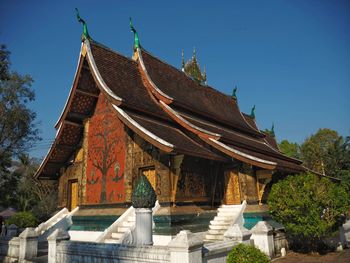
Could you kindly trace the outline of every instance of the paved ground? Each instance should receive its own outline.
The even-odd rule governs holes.
[[[349,263],[350,261],[350,249],[346,249],[341,252],[335,252],[329,253],[325,255],[309,254],[301,254],[293,252],[289,252],[286,257],[273,260],[273,263]]]

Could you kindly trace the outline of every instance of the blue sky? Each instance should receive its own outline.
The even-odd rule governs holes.
[[[127,56],[131,56],[132,52],[133,37],[128,24],[128,18],[132,17],[143,47],[163,60],[177,67],[181,66],[181,49],[185,50],[185,58],[190,58],[194,46],[201,66],[206,65],[208,84],[225,93],[230,94],[234,86],[238,85],[238,99],[241,110],[248,113],[255,103],[257,122],[261,129],[270,128],[273,121],[278,140],[286,139],[300,143],[320,128],[331,128],[343,135],[350,135],[350,1],[299,0],[287,1],[214,1],[169,1],[32,1],[0,0],[0,43],[6,44],[11,53],[12,69],[24,74],[31,74],[35,81],[36,101],[30,106],[37,112],[43,139],[30,153],[41,158],[47,151],[55,135],[54,125],[64,105],[72,83],[80,49],[81,25],[77,23],[74,11],[75,6],[79,8],[81,16],[87,21],[90,35],[96,40]]]

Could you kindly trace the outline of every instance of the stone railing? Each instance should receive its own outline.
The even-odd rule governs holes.
[[[40,243],[42,241],[46,241],[48,236],[55,230],[59,228],[62,229],[66,230],[73,224],[72,220],[72,216],[79,210],[79,207],[74,208],[70,213],[66,208],[63,209],[52,217],[47,221],[42,224],[44,224],[43,226],[39,225],[35,230],[38,234]]]
[[[238,213],[237,217],[234,221],[232,225],[237,224],[243,226],[244,224],[244,219],[243,214],[246,208],[247,204],[246,200],[244,200],[241,205],[241,207]]]
[[[69,237],[68,232],[56,229],[48,239],[49,244],[48,261],[50,263],[81,262],[149,262],[170,262],[170,251],[166,248],[163,247],[149,246],[136,247],[117,244],[112,244],[89,242],[68,241]]]
[[[120,227],[124,221],[128,219],[129,216],[133,216],[135,212],[135,209],[131,206],[119,217],[118,218],[114,223],[104,230],[104,232],[97,238],[96,242],[104,242],[106,238],[107,239],[111,237],[112,233],[117,231],[118,229],[118,227]]]
[[[232,247],[239,242],[225,241],[203,245],[203,238],[201,234],[192,233],[186,230],[182,231],[170,242],[168,246],[130,246],[118,244],[112,244],[89,242],[84,242],[68,241],[69,237],[68,232],[56,229],[48,239],[49,243],[49,248],[48,263],[79,262],[136,262],[151,262],[155,263],[159,262],[180,263],[213,263],[226,262],[226,257]]]
[[[131,206],[111,225],[106,229],[104,231],[97,239],[96,242],[103,242],[111,237],[112,233],[117,232],[118,228],[118,227],[122,226],[123,222],[127,220],[129,216],[135,216],[135,209]],[[159,210],[160,206],[159,201],[157,200],[154,207],[152,209],[152,213],[153,215]],[[120,239],[122,240],[126,239],[126,235],[130,234],[130,232],[131,231],[133,231],[134,227],[132,227],[129,231],[125,233],[125,235]],[[153,228],[154,226],[155,225],[153,221]]]
[[[49,228],[52,223],[62,216],[69,213],[68,209],[66,208],[64,208],[62,209],[49,219],[46,221],[42,223],[37,227],[36,226],[35,230],[38,234],[42,234],[43,232]]]
[[[244,242],[246,238],[245,237],[234,240],[227,240],[203,245],[203,235],[198,233],[192,233],[186,229],[182,231],[166,246],[152,246],[144,245],[140,246],[120,244],[111,244],[91,242],[85,242],[69,241],[69,235],[67,231],[57,229],[48,237],[49,247],[48,263],[78,262],[151,262],[188,263],[224,263],[228,254],[236,244]],[[261,222],[253,231],[252,239],[257,247],[271,257],[273,253],[273,242],[271,234],[271,227],[265,222]],[[234,236],[239,237],[242,233],[240,228],[234,228],[237,232]]]
[[[231,251],[234,246],[240,242],[232,241],[220,241],[218,242],[205,244],[203,248],[203,255],[202,262],[205,263],[218,263],[220,262],[225,263],[226,261],[227,254]]]

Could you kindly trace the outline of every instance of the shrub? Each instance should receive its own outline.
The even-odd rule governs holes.
[[[263,252],[251,245],[240,244],[233,247],[233,248],[228,255],[226,261],[228,263],[266,263],[270,262],[269,258]]]
[[[341,219],[346,212],[349,202],[349,197],[346,191],[342,186],[332,182],[328,179],[324,177],[320,178],[312,174],[308,173],[293,176],[289,176],[275,184],[273,186],[269,195],[268,202],[270,212],[273,218],[284,225],[293,245],[298,246],[303,250],[308,251],[315,251],[320,250],[318,246],[322,243],[322,239],[334,231],[341,222]]]
[[[6,224],[9,225],[14,224],[20,228],[32,227],[36,226],[37,222],[37,220],[34,215],[30,212],[19,212],[15,214],[12,217],[7,220],[6,219]]]

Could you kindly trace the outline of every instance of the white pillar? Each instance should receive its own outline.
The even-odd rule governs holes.
[[[23,261],[27,259],[32,259],[36,257],[37,256],[38,242],[38,236],[34,228],[26,228],[19,236],[20,240],[19,257],[19,261]]]
[[[184,230],[179,232],[175,238],[168,244],[170,251],[170,263],[202,263],[202,255],[203,239],[200,235],[196,235],[192,233],[188,230]]]
[[[57,229],[47,238],[48,242],[48,263],[56,263],[57,261],[57,246],[60,241],[65,240],[69,240],[70,238],[68,232],[62,229]]]
[[[254,246],[258,248],[268,256],[271,258],[274,256],[274,248],[273,233],[273,229],[270,224],[269,224],[265,221],[260,221],[251,229],[252,233],[251,239],[255,240],[254,241]]]
[[[136,208],[135,211],[135,217],[136,215],[135,223],[136,243],[136,245],[140,246],[145,245],[153,245],[153,238],[152,234],[153,230],[152,209],[150,208]]]

